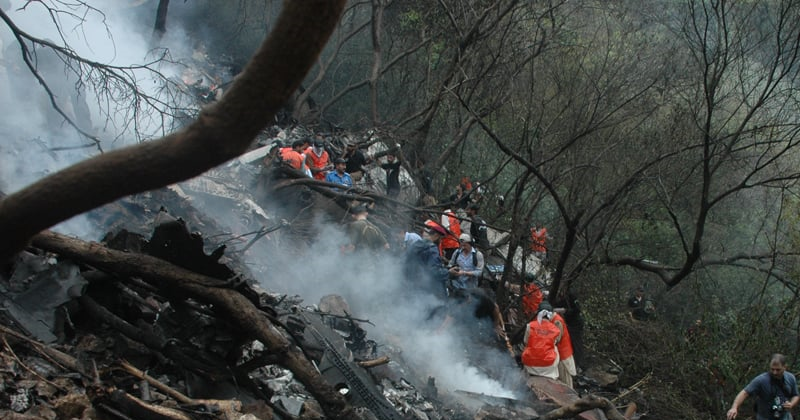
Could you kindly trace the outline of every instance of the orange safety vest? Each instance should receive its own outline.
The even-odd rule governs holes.
[[[309,168],[314,168],[321,169],[327,166],[329,162],[329,156],[327,151],[323,150],[322,155],[318,156],[313,152],[313,147],[309,147],[305,150],[305,154],[310,161]],[[314,174],[314,178],[320,180],[324,180],[326,174],[323,172],[318,172]]]
[[[521,301],[524,313],[527,319],[529,319],[536,315],[539,306],[543,300],[543,294],[539,287],[534,283],[529,283],[523,287],[523,293]]]
[[[460,247],[459,243],[458,238],[461,234],[460,222],[454,213],[452,211],[444,213],[448,216],[449,227],[445,227],[453,234],[451,235],[447,235],[440,240],[440,250],[456,248]]]
[[[531,321],[528,325],[528,340],[525,348],[522,354],[521,359],[525,366],[542,367],[552,366],[558,359],[558,354],[556,350],[556,344],[560,334],[558,327],[550,320],[543,319],[540,325],[538,320]]]
[[[560,329],[562,334],[561,338],[558,343],[557,346],[561,360],[565,360],[574,355],[573,348],[571,342],[570,335],[565,321],[560,313],[555,313],[553,321],[558,328],[558,323],[562,324],[563,329]]]
[[[301,169],[303,161],[303,157],[300,153],[295,151],[290,147],[285,147],[280,149],[280,155],[281,159],[295,169]]]
[[[547,229],[544,227],[537,231],[535,228],[531,228],[531,250],[534,252],[539,252],[544,253],[547,251],[545,243],[547,234]]]

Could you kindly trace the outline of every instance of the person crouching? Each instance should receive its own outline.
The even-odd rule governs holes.
[[[524,338],[525,348],[522,354],[521,359],[523,365],[526,372],[532,375],[542,376],[554,379],[558,379],[559,375],[558,365],[560,360],[557,345],[561,337],[561,333],[558,327],[552,322],[553,316],[553,312],[540,306],[538,310],[536,318],[531,321],[527,326]]]

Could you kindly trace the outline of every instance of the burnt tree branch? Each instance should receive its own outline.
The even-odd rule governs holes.
[[[101,205],[132,194],[158,188],[196,176],[245,152],[253,140],[297,88],[305,75],[314,64],[337,23],[346,2],[342,0],[286,1],[274,29],[222,99],[204,109],[196,121],[182,130],[156,140],[102,154],[50,175],[0,201],[0,262],[18,252],[33,235],[57,223]]]
[[[333,419],[357,419],[357,414],[353,409],[333,387],[326,383],[314,366],[303,354],[301,350],[292,344],[268,318],[266,314],[260,310],[249,300],[236,290],[213,286],[220,281],[190,271],[154,257],[113,250],[96,243],[91,243],[47,231],[33,237],[33,244],[39,248],[86,263],[104,271],[140,277],[150,283],[180,291],[198,300],[212,305],[224,317],[243,331],[248,331],[252,338],[263,343],[269,353],[276,356],[280,364],[292,371],[295,376],[319,402],[328,416]]]

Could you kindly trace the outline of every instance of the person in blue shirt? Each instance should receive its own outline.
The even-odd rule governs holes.
[[[459,289],[464,290],[478,287],[480,278],[484,267],[484,257],[482,253],[473,247],[472,236],[463,232],[459,238],[460,248],[454,252],[448,265],[449,271],[451,277],[450,286],[454,289]]]
[[[341,158],[337,158],[334,162],[335,166],[335,170],[328,172],[325,178],[326,182],[338,184],[343,185],[349,188],[353,187],[353,181],[350,175],[345,170],[346,165],[346,161]]]
[[[771,356],[769,371],[756,376],[736,397],[727,413],[727,419],[732,420],[737,417],[739,408],[748,396],[754,396],[756,400],[756,420],[768,420],[772,419],[785,420],[792,420],[791,411],[800,401],[796,379],[794,375],[786,371],[787,367],[786,359],[784,355],[777,353]]]

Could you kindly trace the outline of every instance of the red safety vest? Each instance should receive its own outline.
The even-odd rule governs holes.
[[[565,321],[560,313],[555,313],[553,321],[555,323],[560,323],[563,327],[562,334],[561,338],[558,343],[557,346],[561,360],[565,360],[574,355],[573,348],[571,342],[570,335]]]
[[[305,154],[310,161],[308,167],[313,168],[321,169],[327,166],[329,162],[329,157],[328,152],[324,150],[321,156],[317,156],[313,151],[313,147],[306,148]],[[325,180],[325,172],[317,172],[314,176],[315,179],[321,180]]]
[[[540,252],[544,253],[547,251],[546,244],[547,228],[541,228],[538,232],[535,228],[531,228],[531,250],[534,252]]]
[[[543,300],[543,294],[539,287],[534,283],[529,283],[523,287],[523,293],[521,301],[525,317],[528,319],[532,318],[537,312],[539,306]]]
[[[280,156],[283,161],[289,164],[292,168],[297,169],[301,169],[303,161],[303,157],[300,153],[295,151],[290,147],[285,147],[280,149]]]
[[[556,342],[560,334],[558,327],[551,321],[543,319],[540,325],[539,320],[534,320],[528,324],[528,341],[521,357],[524,366],[543,367],[552,366],[558,359],[558,354],[556,350]]]
[[[454,235],[447,235],[440,240],[440,250],[446,249],[459,248],[460,244],[458,238],[461,234],[460,222],[454,213],[452,211],[446,212],[448,219],[449,225],[448,230]]]

